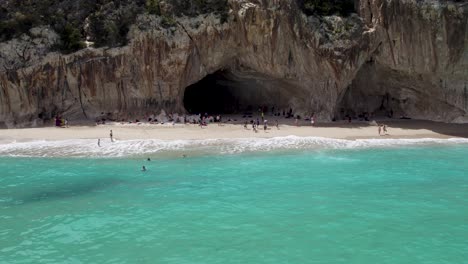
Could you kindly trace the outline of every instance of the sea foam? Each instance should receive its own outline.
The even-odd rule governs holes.
[[[285,137],[261,138],[221,139],[195,140],[121,140],[113,142],[106,140],[101,140],[101,147],[97,145],[97,141],[89,139],[64,140],[60,141],[46,141],[12,142],[0,144],[0,156],[21,157],[97,157],[110,158],[162,153],[208,153],[231,154],[249,152],[279,150],[310,149],[346,149],[369,148],[386,148],[404,146],[427,145],[441,145],[468,144],[468,139],[455,138],[447,139],[424,138],[420,139],[361,139],[355,140],[333,139],[318,137],[306,137],[289,136]]]

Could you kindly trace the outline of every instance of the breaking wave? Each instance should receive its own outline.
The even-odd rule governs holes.
[[[333,139],[317,137],[306,137],[288,136],[286,137],[264,138],[224,139],[194,140],[133,140],[117,141],[112,143],[108,140],[101,141],[101,147],[97,146],[97,140],[83,139],[56,141],[45,141],[13,142],[0,144],[0,156],[21,157],[101,157],[105,158],[116,157],[137,156],[150,154],[167,153],[210,153],[231,154],[260,151],[304,149],[346,149],[391,147],[423,145],[441,145],[468,144],[468,139],[455,138],[451,139],[434,139],[430,138],[416,139],[361,139],[355,140]]]

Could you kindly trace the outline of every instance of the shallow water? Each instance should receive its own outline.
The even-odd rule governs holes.
[[[141,158],[0,158],[0,263],[284,263],[468,263],[468,145],[439,145],[382,148],[285,150],[270,152],[254,152],[239,154],[206,154],[183,159],[155,155],[150,163]],[[140,172],[141,165],[149,167],[147,172]]]

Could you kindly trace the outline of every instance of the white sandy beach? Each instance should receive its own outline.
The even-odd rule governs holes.
[[[244,121],[239,118],[237,122],[230,122],[219,125],[213,122],[206,127],[190,124],[150,124],[146,123],[134,124],[111,123],[104,125],[92,125],[88,126],[80,125],[72,125],[68,128],[47,127],[22,129],[6,129],[0,130],[0,142],[6,143],[14,141],[56,140],[79,139],[109,139],[109,130],[113,130],[115,140],[149,139],[176,140],[228,139],[245,138],[268,138],[289,136],[308,137],[320,137],[338,139],[404,138],[447,138],[468,137],[468,124],[451,124],[412,120],[386,120],[378,122],[388,125],[388,135],[378,136],[378,127],[367,122],[335,122],[311,126],[309,122],[301,121],[297,127],[292,120],[283,119],[279,121],[279,130],[274,125],[275,121],[269,122],[270,126],[266,132],[261,124],[258,133],[253,132],[250,124],[246,130],[243,125]]]

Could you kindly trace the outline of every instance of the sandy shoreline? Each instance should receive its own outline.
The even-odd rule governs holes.
[[[301,121],[297,127],[292,120],[279,120],[279,130],[275,127],[274,120],[268,130],[264,131],[262,125],[258,133],[253,132],[252,128],[249,124],[247,131],[243,125],[244,121],[239,118],[237,122],[231,122],[220,125],[213,123],[201,129],[199,125],[185,124],[139,124],[128,124],[112,123],[98,126],[92,125],[88,126],[80,125],[63,128],[49,127],[21,129],[6,129],[0,130],[0,144],[15,141],[57,140],[80,139],[108,139],[112,128],[115,140],[150,139],[173,140],[233,139],[240,138],[267,138],[291,136],[306,137],[320,137],[338,139],[347,139],[402,138],[406,139],[421,138],[468,138],[468,124],[452,124],[413,120],[389,120],[377,121],[388,125],[388,135],[379,137],[377,126],[364,122],[337,122],[317,125],[313,127],[306,121]]]

